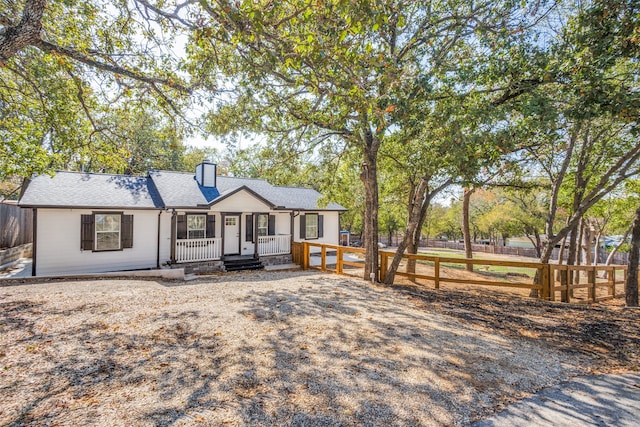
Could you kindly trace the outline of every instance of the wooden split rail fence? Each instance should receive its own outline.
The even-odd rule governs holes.
[[[397,271],[396,277],[405,277],[413,281],[424,280],[431,282],[437,290],[443,284],[483,285],[497,287],[536,290],[540,298],[553,301],[572,302],[585,302],[591,303],[613,298],[620,295],[615,292],[623,290],[627,274],[627,266],[623,265],[573,266],[502,260],[472,259],[403,254],[403,264],[406,265],[408,260],[414,260],[417,266],[430,266],[433,273]],[[363,276],[365,249],[308,242],[295,243],[293,245],[293,260],[304,269],[314,269],[341,274]],[[504,267],[516,269],[527,269],[535,273],[534,277],[525,276],[521,281],[499,280],[495,278],[456,278],[446,274],[452,269],[463,269],[470,264],[481,274],[492,267]],[[379,253],[379,269],[377,273],[377,280],[384,281],[390,261],[396,253],[382,250]],[[575,293],[585,289],[587,294],[577,298]],[[578,283],[574,283],[576,277],[583,277]]]

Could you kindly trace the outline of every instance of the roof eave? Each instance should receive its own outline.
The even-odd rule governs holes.
[[[82,206],[78,205],[47,205],[31,204],[27,204],[17,203],[22,208],[52,209],[107,209],[114,210],[112,209],[131,210],[161,210],[166,209],[163,207],[144,207],[122,206],[104,206],[86,205]]]

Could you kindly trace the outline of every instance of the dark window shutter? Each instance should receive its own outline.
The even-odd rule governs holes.
[[[81,215],[81,250],[93,250],[94,234],[94,215]]]
[[[122,248],[133,248],[133,215],[122,215],[122,222],[121,226],[122,226],[121,234],[122,244]]]
[[[318,215],[318,238],[322,238],[323,236],[323,215]]]
[[[269,215],[268,218],[268,235],[275,235],[275,215]]]
[[[300,215],[300,239],[306,239],[306,215]]]
[[[246,218],[245,240],[246,241],[250,242],[248,241],[253,242],[253,215],[247,215]]]
[[[214,238],[215,236],[215,216],[213,215],[208,215],[207,217],[206,230],[206,237],[209,238]]]
[[[186,239],[187,237],[187,224],[186,215],[177,215],[177,220],[176,235],[177,239]]]

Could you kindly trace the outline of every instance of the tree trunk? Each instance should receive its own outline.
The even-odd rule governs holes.
[[[612,250],[609,254],[605,263],[606,265],[610,265],[613,261],[615,253],[624,245],[629,235],[632,231],[633,227],[632,223],[627,229],[624,234],[623,238],[621,240]]]
[[[539,231],[536,229],[534,230],[535,240],[535,248],[537,257],[540,258],[542,254],[541,252],[542,250],[542,243]]]
[[[558,252],[557,264],[562,266],[564,259],[564,254],[566,243],[567,238],[566,236],[561,240],[561,245]],[[558,270],[557,280],[561,280],[562,273],[566,275],[567,271],[562,271]]]
[[[387,270],[384,280],[384,284],[393,284],[398,267],[405,251],[414,240],[418,225],[423,223],[431,196],[428,193],[428,182],[425,178],[421,180],[413,192],[413,196],[410,202],[410,208],[407,223],[407,227],[402,240],[399,244],[391,264]]]
[[[5,26],[4,30],[0,35],[0,66],[4,65],[10,58],[23,49],[28,46],[33,45],[40,40],[40,35],[42,28],[42,20],[47,1],[45,0],[27,0],[24,6],[20,22],[12,26]]]
[[[575,245],[574,252],[574,261],[572,265],[578,266],[582,265],[582,252],[583,254],[582,245],[584,223],[583,219],[581,219],[577,228],[577,237],[571,242]],[[578,270],[574,272],[573,280],[576,285],[580,283],[580,271]],[[573,291],[571,291],[571,295],[573,298]],[[571,236],[573,237],[574,232]]]
[[[538,234],[536,230],[536,237],[535,241],[534,238],[526,231],[525,230],[525,235],[535,249],[537,258],[541,258],[541,248],[539,244],[540,242],[539,234]]]
[[[638,290],[638,267],[640,255],[640,206],[636,211],[632,226],[631,237],[631,245],[628,264],[628,273],[625,285],[625,295],[626,305],[629,307],[638,307],[639,303]]]
[[[426,218],[426,211],[428,210],[429,202],[432,196],[428,196],[427,200],[425,200],[426,206],[425,214],[421,216],[418,220],[418,222],[413,234],[412,238],[407,247],[407,253],[414,255],[418,253],[419,246],[421,235],[423,225]],[[408,259],[407,262],[407,273],[416,273],[416,259]],[[415,282],[415,278],[411,281]]]
[[[377,173],[377,158],[380,142],[378,138],[372,134],[369,128],[365,126],[363,140],[364,138],[362,171],[360,177],[364,185],[365,193],[364,234],[365,261],[364,276],[364,280],[378,280],[378,268],[379,264],[378,255],[378,211],[379,207]]]
[[[407,228],[402,240],[398,243],[398,247],[391,264],[387,270],[386,276],[384,280],[385,284],[393,284],[396,272],[405,251],[409,247],[413,249],[415,254],[417,252],[422,226],[426,217],[429,205],[434,196],[450,185],[451,180],[448,180],[433,190],[429,191],[429,176],[424,176],[420,181],[416,187],[412,198],[409,203],[410,207],[407,223]]]
[[[594,247],[593,260],[593,265],[597,266],[599,263],[600,243],[602,235],[602,230],[600,229],[597,233],[595,239]]]
[[[593,258],[593,247],[592,242],[594,238],[593,232],[591,228],[590,221],[585,219],[582,236],[582,242],[584,254],[583,260],[585,265],[592,265],[593,263],[592,256]]]
[[[606,266],[610,265],[613,261],[615,254],[622,246],[626,241],[633,227],[633,222],[625,231],[624,235],[620,242],[614,247],[607,257],[605,264]],[[608,274],[607,271],[604,271],[603,276],[603,278],[608,278]]]
[[[473,256],[473,253],[471,244],[470,221],[470,202],[471,196],[476,189],[464,188],[463,199],[462,211],[463,219],[463,232],[465,252],[465,257],[470,260]],[[466,264],[466,270],[472,272],[473,270],[473,264]]]
[[[412,181],[408,200],[407,219],[408,217],[407,228],[405,231],[405,237],[410,232],[413,227],[408,226],[414,214],[413,211],[415,209],[416,197],[416,192],[423,188],[424,181],[421,181],[417,187]],[[417,245],[414,237],[415,231],[413,231],[411,237],[411,238],[407,244],[407,254],[417,254]],[[416,267],[416,261],[413,259],[407,259],[406,268],[406,273],[415,273]],[[411,281],[415,282],[415,278],[410,278]],[[420,224],[421,220],[417,220]]]

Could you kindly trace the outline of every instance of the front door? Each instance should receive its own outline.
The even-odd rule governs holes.
[[[235,255],[240,253],[240,216],[225,216],[224,231],[224,255]]]

